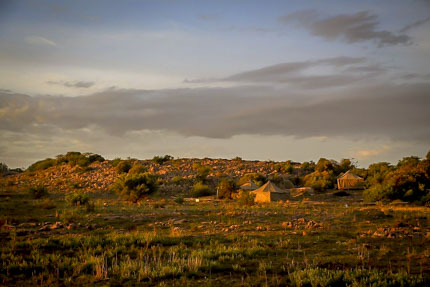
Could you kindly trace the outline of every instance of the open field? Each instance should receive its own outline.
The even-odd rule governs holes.
[[[34,199],[21,190],[3,189],[1,193],[0,210],[2,228],[0,235],[1,245],[0,282],[4,285],[118,285],[185,286],[190,285],[213,286],[319,286],[372,285],[376,286],[407,285],[425,286],[429,284],[430,272],[430,209],[423,207],[388,205],[365,205],[361,200],[361,191],[353,192],[351,196],[336,197],[330,192],[299,201],[243,206],[232,200],[203,202],[181,201],[155,194],[136,205],[119,200],[116,195],[105,192],[89,193],[93,208],[69,205],[65,193],[52,193],[46,198]]]

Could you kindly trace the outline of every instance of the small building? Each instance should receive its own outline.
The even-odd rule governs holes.
[[[240,188],[241,190],[250,191],[258,189],[258,187],[253,181],[249,180],[249,181],[241,185]]]
[[[255,200],[255,202],[264,202],[283,201],[289,199],[290,195],[288,191],[279,188],[270,181],[268,181],[268,182],[259,188],[250,192],[256,195]]]
[[[338,191],[339,190],[362,189],[364,189],[364,179],[361,177],[352,173],[351,171],[347,171],[347,172],[337,178]]]

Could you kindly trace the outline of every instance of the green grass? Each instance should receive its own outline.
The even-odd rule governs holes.
[[[428,286],[430,277],[430,240],[429,209],[424,207],[369,206],[357,204],[357,194],[340,198],[320,195],[315,202],[296,201],[245,206],[234,201],[216,202],[182,202],[178,204],[174,199],[154,197],[136,204],[121,200],[111,193],[89,193],[88,197],[94,205],[95,211],[89,212],[82,206],[70,206],[66,200],[68,196],[60,191],[41,199],[34,199],[24,191],[9,189],[0,192],[0,222],[1,226],[0,285],[92,285],[197,286]],[[57,222],[61,224],[61,228],[40,230]]]

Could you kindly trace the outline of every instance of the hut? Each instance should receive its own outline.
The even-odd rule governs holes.
[[[256,195],[255,200],[255,202],[268,202],[285,200],[289,199],[289,192],[285,190],[283,190],[279,188],[271,182],[269,180],[268,182],[259,188],[250,192]]]
[[[339,190],[362,189],[364,189],[364,179],[359,176],[354,174],[349,170],[347,172],[337,178],[338,191]]]
[[[241,190],[250,191],[258,189],[258,187],[253,181],[249,180],[249,181],[241,185],[240,188]]]

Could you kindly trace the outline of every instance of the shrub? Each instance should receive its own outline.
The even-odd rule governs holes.
[[[124,160],[120,162],[119,162],[116,167],[117,172],[120,173],[128,173],[132,166],[130,162],[128,160]]]
[[[244,206],[251,206],[255,204],[255,199],[256,195],[253,193],[249,191],[242,191],[238,200],[239,205]]]
[[[6,174],[9,170],[8,166],[4,163],[0,162],[0,175]]]
[[[234,181],[230,179],[225,179],[221,180],[217,187],[218,193],[218,198],[225,199],[231,199],[233,193],[236,191],[237,187]]]
[[[151,174],[147,173],[141,174],[131,174],[118,178],[111,188],[111,190],[117,193],[122,197],[127,200],[131,201],[135,203],[145,196],[156,191],[158,187],[157,177]]]
[[[147,171],[145,167],[143,165],[139,164],[137,164],[133,165],[129,170],[128,173],[131,174],[136,174],[145,173]]]
[[[336,179],[333,174],[333,172],[325,171],[316,171],[312,173],[305,176],[303,180],[305,185],[311,187],[316,191],[323,191],[327,189],[330,189],[334,187],[334,183]]]
[[[196,179],[201,182],[203,183],[207,181],[207,177],[211,171],[212,170],[211,167],[207,166],[201,166],[197,168],[196,175]]]
[[[173,184],[180,185],[184,180],[184,178],[180,176],[176,176],[172,178],[171,181]]]
[[[28,193],[35,199],[39,199],[44,197],[48,195],[48,192],[46,187],[42,186],[36,186],[34,187],[29,187],[28,189]]]
[[[164,163],[165,162],[169,161],[173,159],[173,157],[169,155],[166,155],[162,156],[154,156],[152,160],[153,162],[158,164],[160,165]]]
[[[174,200],[175,203],[182,204],[184,203],[184,199],[181,197],[177,198]]]
[[[27,171],[31,172],[35,172],[35,171],[47,169],[57,164],[57,162],[56,160],[51,158],[47,158],[47,159],[39,161],[38,161],[34,163],[28,167]]]
[[[250,173],[246,174],[242,177],[240,179],[238,183],[239,186],[251,180],[252,181],[256,184],[256,185],[261,186],[267,181],[266,177],[258,173]]]
[[[121,158],[116,158],[110,161],[110,162],[113,167],[115,167],[122,161]]]
[[[83,206],[88,204],[89,202],[89,196],[85,194],[80,192],[81,193],[75,193],[70,195],[65,199],[73,206]]]
[[[352,194],[350,194],[345,191],[337,191],[332,194],[335,196],[342,197],[346,196],[350,196]]]
[[[105,160],[103,157],[97,154],[87,153],[83,154],[79,152],[67,152],[66,155],[58,155],[57,158],[57,164],[67,163],[68,164],[72,166],[76,166],[76,165],[84,168],[88,166],[92,163],[97,161],[101,162]]]
[[[191,192],[191,196],[194,197],[199,197],[208,196],[212,194],[209,187],[206,185],[200,182],[197,182],[194,186]]]

